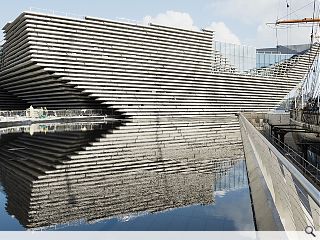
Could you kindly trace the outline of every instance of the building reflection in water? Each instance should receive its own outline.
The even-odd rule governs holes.
[[[147,121],[100,124],[83,124],[71,126],[48,127],[46,131],[33,130],[32,134],[21,132],[1,135],[0,160],[0,178],[7,200],[6,209],[9,215],[14,215],[25,228],[45,228],[50,226],[80,221],[93,222],[114,217],[125,218],[136,215],[163,211],[190,205],[205,205],[214,203],[214,190],[229,189],[241,187],[241,181],[227,187],[220,182],[219,187],[215,184],[221,177],[226,177],[229,169],[240,159],[244,159],[238,121],[236,117],[226,119],[222,118],[191,120]],[[246,179],[244,166],[242,171],[237,171]]]

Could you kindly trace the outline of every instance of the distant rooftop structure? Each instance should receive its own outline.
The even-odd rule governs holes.
[[[278,64],[285,61],[289,59],[295,55],[298,55],[303,54],[309,50],[311,46],[311,44],[300,44],[298,45],[279,45],[273,48],[264,48],[256,49],[256,66],[257,68],[261,68],[270,67],[271,65]]]
[[[257,49],[257,53],[264,53],[283,54],[300,54],[310,49],[311,45],[312,44],[300,44],[298,45],[278,45],[277,47],[273,48],[263,48]]]

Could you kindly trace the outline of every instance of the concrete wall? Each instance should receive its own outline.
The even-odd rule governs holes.
[[[209,116],[234,113],[242,110],[249,111],[266,111],[275,107],[291,89],[302,80],[317,52],[319,45],[315,45],[311,50],[284,63],[269,69],[266,73],[248,74],[232,73],[219,68],[219,61],[213,61],[213,32],[208,30],[200,31],[191,31],[155,25],[142,26],[89,17],[82,19],[76,19],[30,12],[25,12],[5,27],[5,43],[3,47],[3,63],[1,64],[0,87],[31,104],[35,107],[60,108],[93,107],[97,104],[114,109],[129,117],[162,117]]]
[[[280,217],[272,198],[271,194],[265,179],[258,163],[256,150],[252,146],[249,138],[245,128],[242,122],[240,120],[241,126],[241,132],[243,143],[248,175],[250,189],[255,217],[256,226],[258,231],[283,231],[284,229],[280,219]],[[265,117],[266,114],[246,113],[246,117],[250,120],[251,124],[257,125],[260,119]]]
[[[281,230],[281,225],[287,231],[304,231],[307,226],[311,226],[316,230],[320,230],[320,225],[319,221],[320,217],[320,203],[319,199],[320,193],[273,145],[266,139],[259,132],[245,117],[244,115],[240,114],[240,121],[241,131],[248,168],[248,172],[252,195],[254,208],[257,222],[258,230]],[[280,217],[281,224],[279,222]]]

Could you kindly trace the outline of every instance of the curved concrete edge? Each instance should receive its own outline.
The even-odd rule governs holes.
[[[248,175],[249,185],[250,186],[252,202],[255,219],[256,227],[258,231],[284,231],[284,228],[270,192],[266,183],[263,175],[258,164],[254,150],[251,144],[248,136],[243,125],[240,120],[240,126],[243,143],[246,162]]]

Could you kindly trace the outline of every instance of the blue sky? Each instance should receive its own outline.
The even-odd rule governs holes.
[[[14,0],[6,1],[2,0],[0,11],[0,25],[3,26],[9,21],[13,20],[23,11],[27,10],[32,7],[76,14],[94,16],[116,20],[120,18],[130,19],[145,23],[149,21],[160,24],[192,29],[209,28],[216,30],[216,36],[218,40],[256,46],[260,47],[265,46],[275,46],[277,42],[276,37],[275,30],[265,25],[266,22],[274,22],[278,17],[286,15],[287,11],[292,12],[301,7],[307,5],[305,8],[291,15],[291,18],[312,17],[312,0],[151,0],[61,0]],[[305,27],[284,29],[278,31],[278,40],[279,44],[291,44],[308,42],[311,30]],[[287,9],[287,1],[291,7]],[[4,37],[1,32],[0,40]]]

